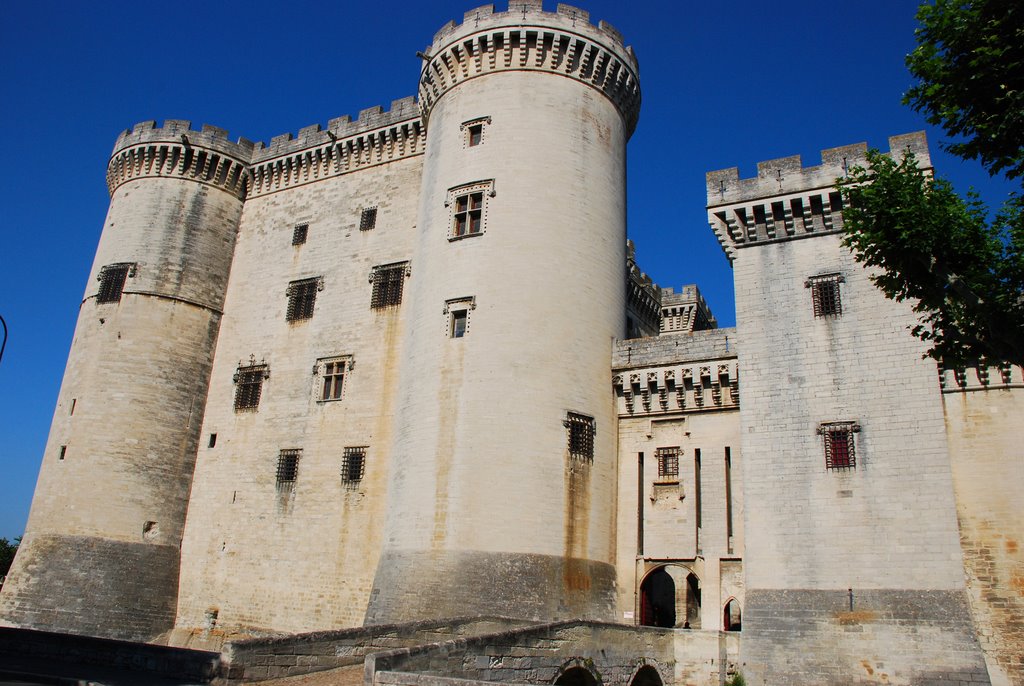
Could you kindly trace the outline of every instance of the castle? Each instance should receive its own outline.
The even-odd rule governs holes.
[[[734,267],[738,327],[720,330],[695,286],[661,290],[641,272],[626,239],[625,145],[637,124],[641,100],[636,57],[613,27],[565,4],[548,13],[537,0],[518,1],[505,13],[486,5],[441,28],[424,56],[418,95],[260,144],[180,121],[142,123],[119,136],[107,169],[111,203],[82,305],[23,544],[0,597],[0,621],[7,625],[131,640],[185,644],[196,635],[292,633],[477,616],[677,628],[670,683],[719,683],[726,673],[706,666],[728,658],[754,683],[1024,683],[1024,519],[1021,515],[1024,369],[998,364],[939,369],[906,329],[915,319],[909,305],[886,300],[841,243],[842,203],[835,180],[865,156],[864,144],[825,150],[820,165],[804,167],[798,157],[762,162],[754,179],[730,169],[707,174],[708,219]],[[890,152],[931,166],[923,133],[890,138]]]

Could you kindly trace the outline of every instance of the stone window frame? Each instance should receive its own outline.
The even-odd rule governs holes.
[[[308,234],[309,224],[305,222],[294,225],[291,246],[297,246],[305,244],[308,238]]]
[[[120,301],[128,278],[135,278],[137,271],[138,264],[131,261],[104,265],[100,270],[96,278],[100,283],[96,298],[96,304],[116,303]]]
[[[314,398],[317,403],[325,403],[338,402],[344,400],[348,376],[354,368],[354,357],[350,354],[344,355],[335,355],[317,359],[312,370],[315,381],[313,388]]]
[[[839,273],[827,273],[813,276],[807,279],[804,285],[811,290],[814,318],[838,318],[842,316],[842,298],[840,284],[845,282],[844,276]]]
[[[592,462],[594,458],[594,448],[596,432],[596,422],[595,417],[573,411],[567,411],[563,425],[566,429],[567,451],[570,458],[588,462]]]
[[[496,196],[494,179],[487,179],[460,185],[448,189],[445,204],[449,208],[448,237],[449,242],[480,236],[486,233],[488,213],[489,199]],[[471,230],[474,213],[479,213],[478,222],[478,228],[475,232]],[[460,215],[466,214],[465,228],[460,230]],[[477,194],[479,198],[479,209],[474,209],[471,204]]]
[[[446,299],[443,311],[446,334],[448,337],[453,339],[465,337],[468,333],[472,310],[476,310],[476,300],[475,296],[465,296],[456,298]],[[456,335],[457,317],[458,313],[462,313],[464,318],[463,327],[460,335]]]
[[[367,231],[375,229],[378,212],[378,206],[374,205],[360,209],[359,231]]]
[[[261,400],[263,382],[270,377],[269,366],[265,361],[257,363],[252,355],[247,365],[240,361],[233,377],[233,381],[235,385],[234,408],[235,412],[257,411]]]
[[[851,470],[856,469],[856,444],[855,435],[862,430],[856,421],[837,421],[835,422],[824,422],[818,425],[817,434],[822,436],[825,461],[826,470]]]
[[[477,147],[485,143],[485,130],[491,123],[491,116],[484,116],[462,122],[460,126],[460,131],[462,134],[463,148]]]
[[[354,486],[361,482],[365,474],[366,458],[368,446],[346,446],[343,450],[342,463],[340,473],[341,480],[347,485]]]
[[[680,446],[656,447],[655,454],[659,480],[678,481],[680,457],[682,456],[682,451]]]
[[[286,321],[293,323],[304,321],[312,318],[315,308],[316,294],[324,289],[324,277],[318,276],[291,281],[286,290],[288,301],[286,312]]]
[[[400,305],[402,301],[404,288],[404,279],[411,276],[411,264],[408,260],[373,266],[369,275],[369,281],[373,286],[371,294],[371,309],[383,309]]]

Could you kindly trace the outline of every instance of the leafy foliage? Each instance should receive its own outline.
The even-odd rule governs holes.
[[[725,686],[747,686],[744,678],[740,672],[736,672],[732,677],[728,678],[725,682]]]
[[[0,577],[6,576],[13,562],[15,554],[21,539],[18,537],[13,543],[4,538],[0,538]]]
[[[845,244],[853,250],[857,260],[876,269],[871,280],[889,297],[897,301],[912,300],[920,321],[912,333],[932,345],[929,355],[949,366],[959,366],[982,360],[1005,361],[1024,365],[1024,202],[1015,197],[989,224],[986,208],[973,192],[964,201],[945,180],[935,179],[919,168],[912,153],[897,161],[876,151],[868,152],[866,168],[855,168],[841,185],[844,199]]]
[[[916,16],[921,25],[916,32],[918,46],[906,59],[907,66],[919,82],[906,93],[904,102],[925,115],[929,123],[942,126],[949,135],[965,139],[944,147],[963,159],[979,159],[992,175],[1002,171],[1011,179],[1024,175],[1024,5],[1018,0],[935,0],[934,4],[922,4]]]

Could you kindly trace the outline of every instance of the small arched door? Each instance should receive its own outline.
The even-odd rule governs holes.
[[[676,590],[675,583],[665,567],[661,565],[646,576],[641,585],[641,613],[640,624],[644,626],[671,628],[675,626],[676,616]]]

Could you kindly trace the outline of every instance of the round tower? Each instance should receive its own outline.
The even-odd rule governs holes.
[[[463,24],[442,27],[427,52],[418,88],[427,134],[415,252],[409,266],[410,285],[393,456],[384,546],[367,611],[368,624],[475,613],[550,619],[568,617],[613,618],[616,431],[610,368],[612,340],[625,334],[626,143],[637,122],[640,99],[636,58],[611,25],[591,25],[586,11],[563,5],[548,13],[535,1],[514,3],[509,12],[495,13],[490,5],[466,12]]]
[[[209,375],[247,180],[251,142],[231,143],[221,129],[190,130],[188,122],[168,121],[159,129],[150,121],[120,135],[107,170],[111,202],[81,308],[25,535],[0,600],[0,621],[17,626],[148,641],[172,627],[178,586],[179,550]]]

